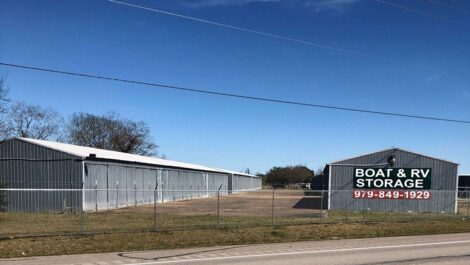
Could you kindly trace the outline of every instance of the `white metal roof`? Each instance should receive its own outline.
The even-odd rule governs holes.
[[[257,178],[261,178],[259,177],[258,176],[245,173],[234,171],[221,169],[217,168],[212,168],[215,170],[221,171],[222,172],[236,175],[249,176]]]
[[[25,138],[21,138],[17,137],[16,139],[31,143],[79,157],[84,159],[94,153],[98,159],[107,159],[112,160],[147,164],[159,166],[172,167],[204,171],[224,173],[250,176],[254,176],[252,175],[233,171],[208,167],[205,166],[169,160],[126,153],[95,148],[62,143],[50,141]]]

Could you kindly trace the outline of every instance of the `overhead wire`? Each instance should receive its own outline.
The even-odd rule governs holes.
[[[462,25],[468,27],[470,27],[470,24],[464,23],[456,20],[450,19],[446,17],[436,15],[421,11],[422,10],[413,9],[405,6],[390,2],[382,0],[375,0],[378,2],[387,5],[397,8],[401,9],[420,14],[426,16],[445,21],[456,24]]]
[[[451,0],[451,1],[459,4],[466,5],[470,6],[470,3],[463,2],[455,0]]]
[[[428,2],[430,2],[434,4],[446,7],[452,9],[460,11],[466,13],[470,14],[470,11],[455,7],[451,5],[450,5],[440,2],[432,0],[428,0]]]
[[[125,6],[148,11],[155,12],[161,14],[199,22],[217,26],[245,32],[271,38],[283,40],[296,43],[319,48],[332,50],[338,52],[346,53],[354,55],[389,61],[394,61],[393,59],[381,56],[371,54],[343,48],[337,47],[316,42],[308,41],[265,32],[242,27],[232,25],[218,22],[210,20],[189,16],[178,13],[171,12],[155,8],[148,7],[140,5],[133,4],[126,2],[115,0],[106,0],[109,2]]]
[[[61,70],[23,65],[4,62],[0,62],[0,66],[15,68],[66,75],[79,77],[96,79],[119,82],[156,87],[187,92],[204,94],[227,97],[250,100],[275,103],[308,107],[344,111],[370,114],[418,119],[436,121],[465,124],[470,124],[470,120],[463,120],[447,118],[401,113],[374,110],[358,108],[346,107],[331,105],[327,105],[281,99],[262,97],[214,91],[210,90],[185,87],[160,83],[154,83],[113,77],[82,73]]]

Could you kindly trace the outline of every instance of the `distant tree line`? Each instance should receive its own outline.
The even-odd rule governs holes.
[[[44,140],[57,140],[63,142],[79,145],[148,156],[157,156],[157,145],[153,141],[149,127],[146,123],[122,118],[116,114],[110,113],[103,115],[96,115],[88,113],[73,113],[67,121],[56,111],[52,109],[26,103],[21,101],[17,102],[12,102],[8,97],[8,89],[5,77],[0,77],[0,141],[12,137],[20,137]]]
[[[268,185],[276,187],[286,187],[297,183],[310,182],[314,176],[314,172],[307,167],[302,165],[295,165],[297,166],[274,167],[269,170],[266,174],[256,174],[263,179],[263,185]]]

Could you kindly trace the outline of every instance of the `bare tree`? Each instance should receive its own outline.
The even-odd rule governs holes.
[[[58,137],[60,132],[60,127],[63,123],[63,120],[57,112],[49,108],[43,108],[37,105],[30,105],[23,102],[17,102],[13,104],[8,112],[7,127],[7,133],[8,137],[13,136],[46,140],[54,137]]]
[[[157,145],[152,141],[149,128],[145,122],[137,122],[121,118],[115,114],[109,114],[101,116],[85,113],[77,113],[73,114],[67,127],[67,137],[69,142],[73,144],[129,153],[150,156],[156,156]]]
[[[0,113],[4,114],[7,110],[8,96],[8,88],[6,84],[6,77],[0,77]]]
[[[323,173],[324,167],[319,166],[317,170],[315,171],[315,175],[321,175]]]
[[[0,77],[0,140],[1,140],[5,139],[8,135],[7,123],[6,121],[7,115],[6,117],[8,101],[8,89],[6,83],[6,77]]]

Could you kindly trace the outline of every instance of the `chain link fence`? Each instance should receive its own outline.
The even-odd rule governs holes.
[[[215,190],[196,191],[176,190],[163,190],[150,189],[146,190],[94,189],[0,189],[0,238],[32,236],[86,234],[147,231],[164,231],[209,228],[229,229],[237,227],[294,225],[318,223],[410,221],[419,220],[465,219],[470,218],[470,189],[460,189],[457,195],[454,191],[429,191],[429,197],[420,197],[415,193],[378,193],[366,191],[359,193],[349,190],[334,191],[322,190],[295,190],[265,189],[253,191],[229,191],[221,189]],[[349,201],[333,207],[333,203],[329,201],[334,194],[347,194]],[[447,198],[453,195],[455,199],[442,209],[435,209],[433,204],[441,198]],[[93,210],[82,211],[85,203],[94,205]],[[82,196],[85,192],[94,196]],[[106,200],[106,205],[99,204]],[[91,198],[86,201],[82,198]]]

